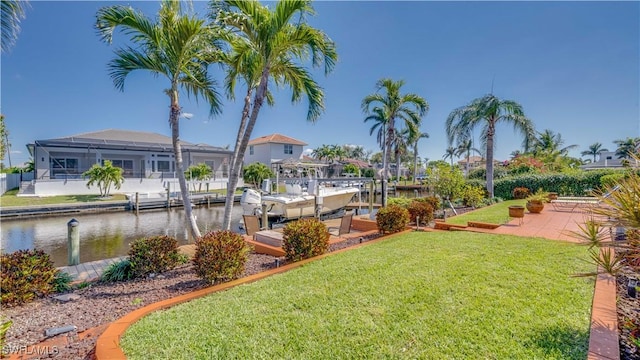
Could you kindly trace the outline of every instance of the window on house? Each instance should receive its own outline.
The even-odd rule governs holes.
[[[254,155],[254,147],[255,146],[251,145],[249,147],[249,155]]]
[[[127,177],[128,176],[133,176],[133,160],[128,160],[112,159],[114,160],[109,160],[111,161],[113,166],[116,167],[123,169],[123,176]],[[105,158],[104,160],[103,158],[102,163],[104,165]]]
[[[51,175],[55,178],[57,175],[63,177],[66,175],[75,175],[79,174],[78,167],[78,159],[70,158],[50,158],[50,163]]]
[[[160,172],[171,172],[171,162],[169,161],[158,160],[157,163],[157,171]]]
[[[285,144],[284,147],[284,154],[293,154],[293,146],[290,144]]]

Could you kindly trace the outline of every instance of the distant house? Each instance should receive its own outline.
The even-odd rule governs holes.
[[[286,159],[301,159],[303,148],[308,143],[277,133],[256,138],[249,141],[247,150],[245,154],[244,161],[245,166],[255,162],[260,162],[272,168],[274,163],[282,161]]]
[[[156,192],[168,188],[175,189],[176,169],[171,137],[154,133],[112,129],[44,140],[37,140],[27,146],[35,164],[34,184],[36,189],[31,189],[35,195],[78,194],[93,193],[87,190],[82,174],[95,164],[103,164],[105,160],[110,160],[114,166],[122,168],[125,180],[123,192],[144,190]],[[200,163],[205,163],[213,169],[213,180],[228,178],[228,164],[233,152],[226,149],[205,144],[198,144],[182,141],[182,153],[184,169]],[[137,183],[127,179],[141,179]],[[58,189],[63,183],[67,189]],[[72,181],[75,185],[71,186],[67,181]]]
[[[470,156],[468,160],[469,165],[468,168],[471,170],[480,167],[484,166],[486,164],[486,160],[483,158],[479,156]],[[465,156],[463,159],[457,162],[461,169],[463,169],[463,170],[467,168],[467,159]]]
[[[599,156],[599,160],[595,162],[590,163],[580,166],[581,169],[586,170],[590,170],[610,168],[622,168],[623,166],[622,159],[617,158],[614,152],[602,152]],[[633,160],[631,163],[633,164]]]

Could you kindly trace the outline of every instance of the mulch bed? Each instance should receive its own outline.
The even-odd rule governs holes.
[[[617,285],[617,310],[619,334],[620,356],[622,360],[631,359],[640,359],[640,292],[637,293],[635,298],[630,297],[627,290],[628,278],[624,275],[619,275],[616,277]],[[637,338],[636,343],[632,342],[632,334]]]
[[[209,284],[197,277],[191,264],[187,264],[152,278],[137,279],[123,282],[95,282],[83,288],[70,291],[69,294],[79,295],[78,299],[67,302],[61,302],[53,298],[58,293],[21,306],[2,308],[2,316],[11,319],[13,323],[7,334],[4,352],[24,354],[28,352],[25,347],[53,340],[63,340],[63,346],[49,347],[50,354],[26,356],[30,359],[48,358],[69,359],[93,359],[96,338],[105,330],[107,324],[116,320],[134,310],[158,301],[164,300],[207,287]],[[251,253],[245,266],[244,277],[274,268],[277,258],[281,265],[287,264],[285,259],[267,255]],[[77,328],[77,332],[72,332],[48,338],[43,334],[48,329],[61,327],[74,324]],[[340,250],[360,243],[362,238],[354,238],[330,245],[330,251]],[[362,237],[363,242],[379,237],[378,233]]]

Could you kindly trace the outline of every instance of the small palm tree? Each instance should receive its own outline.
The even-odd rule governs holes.
[[[446,130],[449,142],[452,143],[454,138],[459,138],[471,133],[474,128],[480,126],[482,127],[482,132],[480,136],[481,141],[486,145],[486,172],[487,190],[491,199],[494,195],[493,186],[493,175],[494,145],[496,129],[496,125],[500,123],[505,123],[513,125],[516,130],[520,131],[524,138],[523,146],[526,150],[530,148],[535,138],[535,133],[532,121],[526,117],[521,105],[511,100],[501,100],[492,94],[479,98],[475,99],[468,104],[452,111],[446,121]]]
[[[455,166],[454,165],[454,162],[453,164],[454,157],[458,156],[458,152],[456,148],[451,146],[445,150],[445,154],[443,155],[443,159],[446,160],[446,159],[450,159],[451,167]]]
[[[137,70],[149,71],[155,75],[163,75],[169,82],[169,86],[165,91],[170,101],[169,120],[177,173],[187,221],[193,237],[199,239],[200,233],[193,215],[184,173],[183,162],[179,132],[179,119],[181,112],[179,101],[180,88],[197,99],[203,97],[210,105],[210,116],[220,112],[219,97],[214,88],[215,83],[208,73],[207,65],[218,60],[220,56],[219,49],[214,46],[217,34],[215,30],[196,17],[184,13],[179,1],[163,0],[156,21],[149,19],[141,12],[127,6],[119,5],[104,7],[98,11],[96,26],[103,41],[111,43],[114,31],[118,29],[130,37],[131,42],[138,46],[121,48],[115,51],[116,57],[108,63],[108,67],[115,86],[118,90],[123,91],[125,80],[130,73]]]
[[[414,156],[413,163],[414,168],[413,171],[413,179],[415,180],[417,176],[418,162],[418,143],[420,139],[429,138],[429,134],[425,132],[417,131],[413,134],[413,136],[409,141],[410,144],[413,149],[413,158]]]
[[[563,147],[564,141],[560,133],[555,133],[549,129],[545,129],[544,131],[539,133],[534,145],[534,149],[533,151],[534,155],[541,154],[557,154],[561,156],[566,156],[569,150],[573,149],[578,147],[578,145],[570,145]]]
[[[337,59],[335,45],[325,33],[308,25],[306,21],[306,15],[313,15],[314,11],[310,0],[300,0],[278,1],[273,10],[255,0],[224,0],[211,3],[211,18],[228,33],[226,39],[232,51],[225,60],[228,70],[225,82],[227,93],[232,97],[238,80],[244,81],[247,86],[243,108],[230,167],[229,190],[226,198],[223,228],[230,229],[234,190],[237,185],[244,156],[249,140],[264,101],[273,106],[274,100],[269,89],[269,84],[290,87],[292,91],[292,102],[298,102],[305,94],[308,101],[307,121],[315,122],[324,109],[324,93],[308,70],[299,64],[310,59],[314,68],[324,64],[325,75],[331,71]]]
[[[103,165],[94,164],[90,169],[83,173],[83,176],[88,176],[89,178],[87,185],[88,188],[95,184],[98,186],[101,197],[108,197],[112,185],[116,189],[120,189],[123,182],[124,182],[123,173],[123,169],[118,167],[113,167],[111,160],[105,160]]]
[[[623,140],[620,139],[613,142],[619,147],[616,150],[616,156],[620,159],[631,159],[635,155],[640,154],[640,138],[633,138],[629,137]]]
[[[601,143],[597,142],[596,143],[589,145],[588,150],[582,151],[581,154],[583,156],[593,156],[593,162],[596,162],[596,157],[600,155],[603,152],[608,152],[609,150],[605,148],[603,148]]]
[[[456,149],[456,155],[458,156],[465,155],[466,159],[465,170],[465,176],[467,176],[469,172],[469,167],[470,155],[472,151],[480,155],[481,154],[480,150],[476,149],[473,145],[473,141],[470,137],[466,137],[459,141],[458,145]]]
[[[205,180],[211,179],[212,175],[213,175],[213,171],[211,167],[205,163],[198,163],[200,164],[190,166],[185,172],[186,179],[190,181],[195,180],[200,182]],[[202,183],[200,183],[198,191],[202,191]],[[195,190],[195,183],[194,185],[194,192]]]
[[[376,84],[377,93],[366,96],[363,100],[361,106],[364,113],[368,115],[365,121],[375,121],[374,125],[370,130],[370,135],[378,128],[378,141],[383,143],[383,180],[387,180],[388,166],[388,160],[397,130],[396,129],[396,119],[403,120],[405,127],[413,129],[418,129],[421,123],[421,119],[427,112],[429,108],[429,104],[425,99],[414,93],[402,94],[401,89],[405,82],[403,80],[395,81],[391,79],[385,78],[380,80]],[[382,205],[386,207],[386,188],[383,188],[382,195]],[[383,181],[383,187],[387,186]]]
[[[274,175],[273,171],[264,164],[263,163],[255,162],[245,167],[243,173],[243,178],[245,182],[250,183],[256,188],[259,188],[262,183],[264,179],[272,178]]]

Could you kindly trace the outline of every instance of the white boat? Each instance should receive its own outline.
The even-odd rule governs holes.
[[[301,185],[297,184],[286,184],[286,193],[280,194],[263,194],[259,191],[248,188],[244,190],[240,201],[244,214],[251,215],[261,215],[262,211],[262,204],[266,204],[267,214],[271,222],[282,222],[304,217],[321,216],[337,212],[345,208],[351,201],[354,195],[358,193],[360,189],[353,187],[326,187],[318,185],[317,182],[309,181],[309,189],[312,189],[311,193],[303,191]]]

